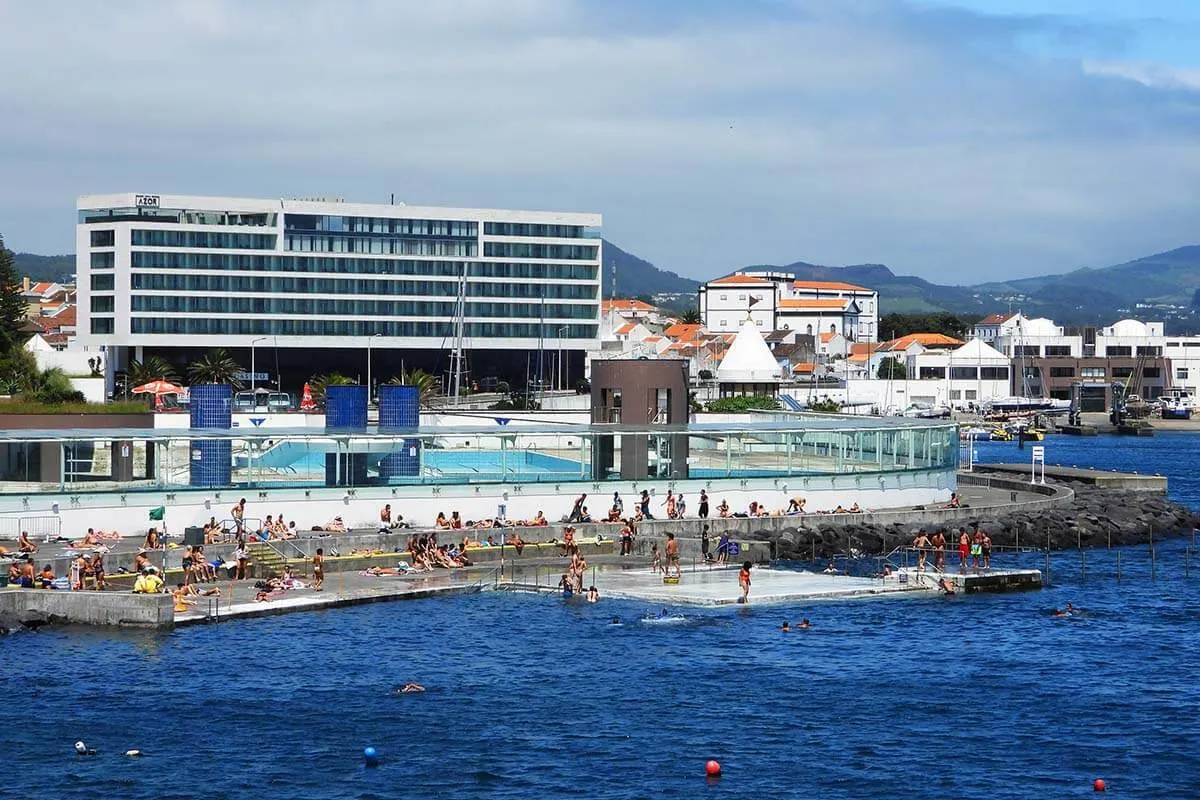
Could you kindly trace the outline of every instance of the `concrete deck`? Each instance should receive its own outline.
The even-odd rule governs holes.
[[[968,594],[986,592],[1018,591],[1040,589],[1043,584],[1041,571],[1036,569],[994,569],[978,574],[971,573],[963,574],[953,571],[939,572],[931,568],[919,573],[915,567],[903,567],[888,577],[887,582],[904,583],[928,588],[936,591],[939,581],[944,578],[953,585],[956,593]]]
[[[659,606],[670,605],[724,606],[736,604],[741,595],[736,567],[705,569],[684,573],[678,584],[665,584],[662,575],[650,572],[645,566],[631,569],[601,568],[597,570],[594,580],[601,597],[643,601]],[[882,580],[763,568],[753,568],[750,603],[754,605],[782,605],[817,600],[913,593],[927,594],[934,589],[924,584]],[[511,588],[548,589],[546,585],[521,584],[519,579]]]
[[[1070,480],[1110,489],[1130,489],[1166,493],[1169,480],[1163,475],[1146,475],[1070,467],[1048,465],[1045,469],[1045,479]],[[1002,473],[1022,477],[1027,481],[1031,473],[1031,464],[996,463],[974,464],[975,473]]]

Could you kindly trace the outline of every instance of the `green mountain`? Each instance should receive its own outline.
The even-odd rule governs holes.
[[[1045,316],[1065,325],[1109,324],[1123,318],[1164,321],[1169,332],[1178,333],[1200,330],[1200,246],[1190,246],[1099,269],[1080,269],[1069,273],[966,286],[941,285],[910,276],[897,276],[886,265],[870,264],[833,267],[797,262],[783,266],[757,265],[745,269],[770,269],[794,273],[798,279],[843,281],[865,286],[879,291],[881,313],[918,313],[947,312],[962,316],[977,316],[1017,309],[1029,316]]]
[[[56,281],[62,283],[68,283],[75,272],[75,255],[63,255],[45,256],[27,253],[14,253],[14,267],[18,275],[27,276],[33,281]]]
[[[654,265],[622,249],[605,239],[603,254],[604,259],[602,284],[606,298],[613,296],[627,298],[642,296],[690,294],[694,297],[701,282],[680,276],[675,273],[659,269]],[[613,290],[614,270],[615,274],[615,296]],[[691,305],[696,305],[693,298]]]

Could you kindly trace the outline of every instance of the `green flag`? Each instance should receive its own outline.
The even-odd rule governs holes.
[[[164,520],[166,510],[164,505],[151,509],[149,512],[149,520],[154,521],[160,521]]]

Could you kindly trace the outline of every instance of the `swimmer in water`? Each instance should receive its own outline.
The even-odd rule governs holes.
[[[1057,618],[1064,618],[1070,616],[1070,611],[1056,608],[1052,612],[1052,617]]]
[[[802,630],[806,630],[811,629],[812,626],[808,618],[804,618],[797,627]]]
[[[406,683],[401,689],[399,693],[403,694],[424,692],[425,688],[420,684],[413,682]]]
[[[595,603],[599,601],[599,596],[597,588],[594,585],[589,587],[587,594],[586,599],[588,603]]]
[[[946,595],[955,595],[956,593],[954,586],[944,577],[938,580],[938,587],[940,591]]]
[[[622,625],[621,617],[614,616],[609,624],[614,625]]]
[[[788,621],[784,621],[781,626],[780,629],[781,632],[790,632],[791,628]]]

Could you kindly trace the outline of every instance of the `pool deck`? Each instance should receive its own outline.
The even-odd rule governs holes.
[[[492,571],[468,571],[418,576],[367,576],[355,573],[329,576],[322,592],[310,588],[291,590],[266,602],[255,601],[256,590],[251,582],[225,583],[219,585],[223,596],[219,598],[196,598],[195,610],[174,614],[174,626],[178,627],[285,614],[372,603],[476,593],[495,583]]]

